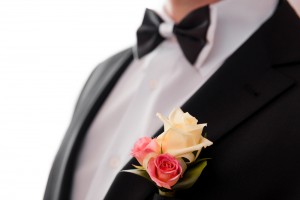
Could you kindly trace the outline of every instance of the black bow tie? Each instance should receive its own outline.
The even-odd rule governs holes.
[[[199,54],[206,43],[206,36],[210,21],[209,14],[209,7],[207,6],[195,10],[189,14],[179,23],[174,25],[172,29],[172,33],[176,36],[178,42],[185,56],[190,63],[194,64]],[[160,32],[160,26],[164,21],[153,11],[149,9],[146,9],[142,25],[139,28],[137,32],[137,50],[138,58],[142,57],[153,50],[164,40],[166,36],[162,36]]]

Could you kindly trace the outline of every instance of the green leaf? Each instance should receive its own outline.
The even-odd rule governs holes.
[[[138,166],[133,164],[131,165],[137,169],[141,170],[145,170],[146,169],[142,166]]]
[[[213,158],[199,158],[196,160],[192,163],[191,162],[191,166],[197,165],[201,162],[212,159]]]
[[[123,170],[120,172],[126,172],[135,174],[143,177],[152,182],[152,181],[146,170],[138,169],[131,169],[127,170]]]
[[[207,161],[205,160],[204,160],[198,164],[191,167],[187,169],[184,175],[172,188],[172,190],[180,190],[187,189],[193,186],[193,185],[197,180],[201,174],[203,170],[207,165]]]

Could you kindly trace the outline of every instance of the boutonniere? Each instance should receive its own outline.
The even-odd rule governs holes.
[[[199,155],[202,149],[213,144],[212,142],[205,138],[202,134],[204,127],[208,124],[198,124],[198,120],[186,112],[185,114],[179,107],[170,113],[168,118],[159,113],[157,115],[164,125],[164,132],[160,134],[157,138],[144,137],[139,139],[134,146],[131,153],[137,160],[140,164],[140,166],[135,166],[134,164],[135,169],[125,170],[124,171],[139,175],[155,183],[159,190],[159,194],[162,196],[174,196],[176,191],[189,188],[194,184],[201,174],[207,163],[207,158],[200,158]]]

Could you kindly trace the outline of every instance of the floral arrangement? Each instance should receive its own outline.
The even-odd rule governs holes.
[[[192,186],[200,176],[207,163],[207,158],[198,158],[202,148],[212,145],[212,142],[202,136],[203,129],[208,124],[198,124],[198,120],[186,112],[185,114],[179,107],[170,113],[168,118],[159,113],[157,115],[164,124],[164,132],[160,134],[157,138],[142,137],[135,144],[131,153],[137,160],[141,166],[133,166],[137,169],[123,170],[125,171],[139,175],[153,182],[158,186],[160,195],[165,196],[174,196],[176,191],[186,189]]]

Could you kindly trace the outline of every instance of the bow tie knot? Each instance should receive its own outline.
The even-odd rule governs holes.
[[[206,43],[206,36],[210,21],[209,16],[209,7],[207,6],[195,10],[186,16],[182,21],[177,24],[172,23],[168,22],[164,22],[155,12],[149,9],[146,9],[142,25],[140,27],[137,32],[137,52],[139,59],[145,55],[153,50],[164,40],[176,36],[178,42],[181,48],[183,53],[188,61],[192,64],[194,64],[199,54],[205,45]]]
[[[168,39],[172,37],[173,36],[174,36],[173,30],[174,28],[174,23],[166,22],[162,22],[159,26],[159,34],[164,38]]]

